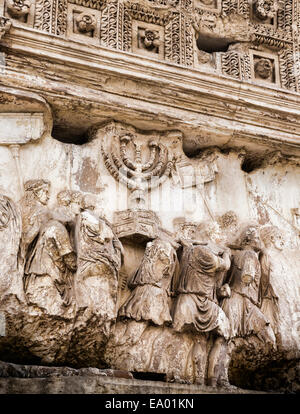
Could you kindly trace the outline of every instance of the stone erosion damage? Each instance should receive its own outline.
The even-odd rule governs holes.
[[[62,386],[65,393],[189,393],[300,392],[300,315],[300,6],[298,1],[238,0],[91,0],[0,0],[0,389],[0,393],[55,392]]]

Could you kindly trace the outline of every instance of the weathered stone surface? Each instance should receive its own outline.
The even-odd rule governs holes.
[[[256,393],[254,392],[232,387],[217,390],[212,387],[175,384],[166,383],[159,381],[140,380],[136,379],[130,379],[130,375],[125,372],[110,370],[98,370],[94,368],[90,368],[77,370],[65,367],[61,368],[19,366],[12,364],[0,363],[0,394],[190,394],[201,394],[228,393],[239,394]]]
[[[75,369],[67,367],[34,366],[18,365],[4,362],[0,362],[0,378],[7,378],[11,377],[18,378],[38,378],[59,377],[82,376],[109,376],[118,378],[122,378],[133,379],[133,375],[126,371],[120,371],[116,370],[108,369],[101,370],[96,368],[87,368]]]
[[[300,231],[300,49],[300,1],[157,0],[45,1],[0,0],[0,359],[11,363],[40,365],[34,375],[60,375],[55,366],[70,366],[62,374],[114,369],[176,382],[221,387],[232,384],[255,389],[299,392],[299,357]],[[113,391],[116,386],[83,379],[78,388],[71,382],[48,382],[49,390],[74,388],[92,392]],[[38,390],[44,378],[35,378],[30,384]],[[9,376],[20,369],[11,367]],[[134,383],[123,388],[133,391]]]

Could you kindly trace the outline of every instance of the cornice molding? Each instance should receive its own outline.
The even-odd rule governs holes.
[[[249,82],[242,82],[213,72],[204,72],[198,69],[185,67],[173,63],[163,62],[126,52],[112,50],[101,46],[85,45],[72,40],[68,40],[42,33],[34,29],[14,27],[2,42],[7,55],[25,56],[55,65],[58,75],[61,67],[67,79],[55,82],[47,79],[47,84],[40,73],[32,78],[25,65],[23,71],[18,67],[7,66],[1,79],[3,85],[27,88],[46,98],[61,94],[62,99],[86,99],[100,105],[135,111],[143,110],[147,113],[160,113],[172,118],[175,107],[178,112],[177,126],[188,124],[195,118],[195,127],[203,126],[209,130],[223,131],[231,136],[227,143],[233,144],[238,136],[241,141],[247,139],[253,142],[262,142],[266,145],[285,145],[287,149],[300,151],[300,94],[277,87],[259,85]],[[122,92],[112,89],[105,89],[105,82],[100,82],[103,77],[113,78],[121,83],[121,79],[135,82],[139,87],[134,91],[126,88]],[[62,85],[68,83],[68,75],[74,85],[77,81],[76,75],[85,79],[84,86],[78,81],[78,88],[65,88],[62,94]],[[142,94],[146,87],[150,90],[155,87],[155,94]],[[99,87],[94,81],[99,78]],[[78,69],[74,75],[74,68]]]

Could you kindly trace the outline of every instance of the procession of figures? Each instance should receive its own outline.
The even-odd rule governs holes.
[[[173,240],[162,235],[147,241],[141,262],[136,264],[136,270],[126,281],[128,293],[125,299],[120,298],[120,273],[124,260],[124,248],[115,231],[114,226],[103,217],[96,214],[94,205],[81,192],[65,190],[58,193],[56,207],[49,209],[47,205],[51,188],[50,182],[41,178],[25,182],[24,195],[20,203],[16,203],[3,194],[0,199],[0,286],[2,299],[14,291],[22,283],[17,295],[27,306],[49,315],[61,317],[75,309],[77,315],[92,315],[103,328],[106,336],[104,358],[111,367],[133,371],[164,373],[169,381],[205,384],[214,386],[229,385],[228,370],[235,339],[255,336],[266,345],[275,350],[278,319],[278,304],[280,299],[272,282],[272,252],[280,252],[284,246],[281,233],[277,227],[269,225],[260,227],[253,222],[245,226],[230,244],[221,245],[216,222],[200,223],[196,239],[176,235]],[[86,316],[85,323],[92,320]]]

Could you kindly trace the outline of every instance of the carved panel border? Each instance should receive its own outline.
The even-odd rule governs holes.
[[[293,42],[294,48],[294,71],[295,75],[296,87],[297,92],[300,92],[300,5],[298,1],[294,2],[294,18],[295,26]]]
[[[36,11],[35,15],[34,28],[43,31],[56,35],[65,35],[67,30],[67,16],[68,0],[36,0]]]

